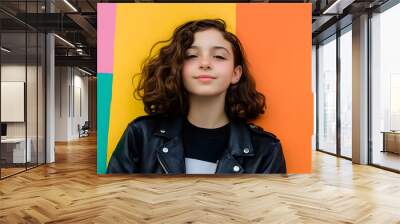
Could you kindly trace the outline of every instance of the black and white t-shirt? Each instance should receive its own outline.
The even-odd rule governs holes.
[[[186,174],[214,174],[216,170],[217,162],[219,160],[227,146],[229,138],[229,123],[220,128],[210,129],[202,128],[195,126],[185,119],[183,130],[183,143],[185,154]]]

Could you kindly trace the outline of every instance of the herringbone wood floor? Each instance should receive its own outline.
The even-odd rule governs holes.
[[[318,152],[313,155],[314,173],[307,175],[291,175],[287,177],[269,175],[263,176],[217,177],[213,176],[171,177],[147,176],[97,176],[96,171],[96,138],[84,138],[84,140],[56,145],[56,163],[39,167],[24,173],[0,181],[0,223],[172,223],[381,223],[400,223],[400,175],[368,166],[353,165],[351,162]]]

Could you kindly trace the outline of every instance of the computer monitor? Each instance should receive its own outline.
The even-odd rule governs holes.
[[[2,138],[3,136],[7,136],[7,124],[5,123],[1,123],[1,134]]]

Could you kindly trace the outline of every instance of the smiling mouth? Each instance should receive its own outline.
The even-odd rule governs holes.
[[[208,84],[213,83],[213,80],[215,80],[215,78],[198,78],[196,79],[199,83]]]
[[[205,79],[203,80],[212,79],[216,79],[216,77],[209,75],[200,75],[193,78],[198,79]]]
[[[212,80],[216,79],[217,78],[209,75],[200,75],[193,78],[197,79],[196,80],[202,83],[206,84],[212,82]]]

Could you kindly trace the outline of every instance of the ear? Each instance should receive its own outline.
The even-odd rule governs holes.
[[[242,73],[242,67],[243,66],[240,65],[236,66],[233,72],[232,81],[231,79],[231,84],[235,84],[238,83],[241,77]]]

